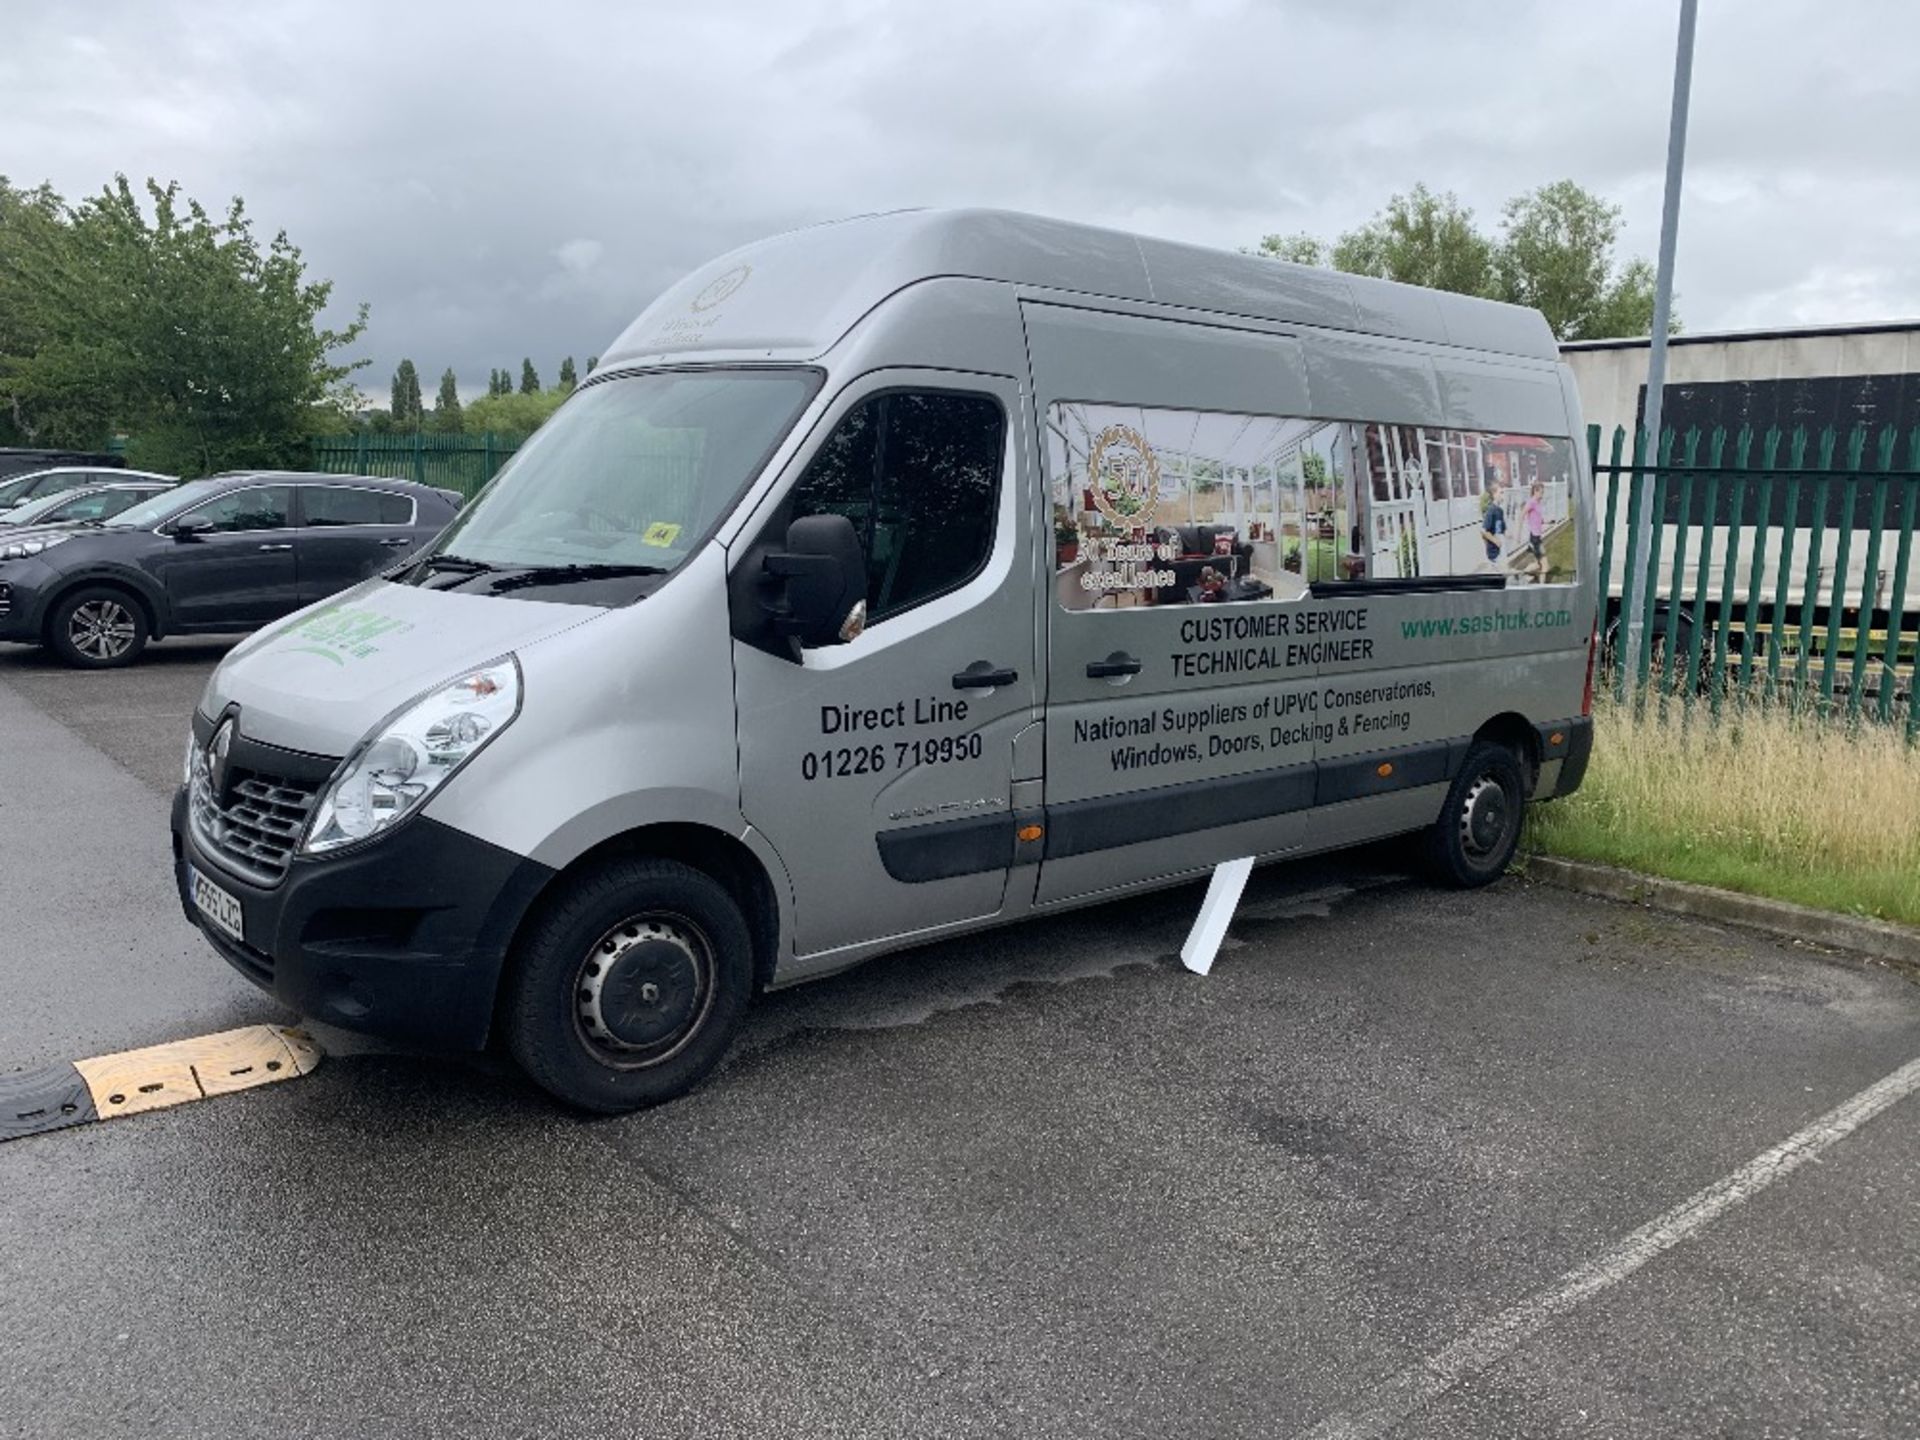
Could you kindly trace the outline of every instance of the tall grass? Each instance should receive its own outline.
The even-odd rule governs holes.
[[[1531,844],[1543,851],[1848,913],[1920,924],[1920,750],[1906,745],[1899,727],[1863,725],[1852,728],[1780,706],[1728,709],[1716,723],[1698,709],[1689,717],[1676,705],[1663,717],[1651,703],[1640,716],[1624,705],[1602,705],[1595,715],[1595,751],[1582,789],[1572,797],[1536,810]]]

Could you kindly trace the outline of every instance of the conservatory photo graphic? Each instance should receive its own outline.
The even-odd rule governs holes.
[[[1505,575],[1509,584],[1565,584],[1574,581],[1573,452],[1564,439],[1422,427],[1062,402],[1049,410],[1046,444],[1056,550],[1056,596],[1066,609],[1299,599],[1313,585],[1426,576]]]

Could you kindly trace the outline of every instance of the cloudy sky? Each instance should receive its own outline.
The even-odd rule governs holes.
[[[562,355],[595,354],[665,285],[706,258],[751,238],[824,218],[911,205],[989,203],[1233,248],[1274,230],[1337,234],[1416,182],[1455,191],[1490,224],[1506,197],[1568,175],[1625,207],[1625,250],[1652,256],[1656,244],[1677,0],[1638,3],[1208,0],[1158,4],[1107,0],[701,0],[700,4],[418,0],[7,0],[0,63],[0,175],[82,196],[118,172],[175,179],[213,208],[238,193],[264,228],[285,227],[342,303],[371,303],[362,385],[380,392],[399,357],[411,356],[430,381],[451,364],[469,395],[528,354],[549,383]],[[1703,0],[1677,276],[1680,313],[1693,330],[1920,317],[1920,7],[1907,0]]]

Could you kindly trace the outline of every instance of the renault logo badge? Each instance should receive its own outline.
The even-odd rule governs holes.
[[[224,805],[227,798],[227,773],[232,741],[238,723],[230,716],[220,724],[208,744],[207,751],[208,776],[211,793],[216,802]]]

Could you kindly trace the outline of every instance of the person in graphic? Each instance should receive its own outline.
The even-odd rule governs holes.
[[[1536,480],[1531,484],[1524,510],[1524,519],[1527,536],[1527,566],[1533,574],[1534,584],[1546,583],[1549,571],[1544,551],[1544,487],[1542,481]]]
[[[1490,567],[1497,568],[1501,560],[1507,526],[1503,505],[1504,490],[1500,480],[1491,480],[1488,489],[1488,504],[1483,516],[1481,535]]]

